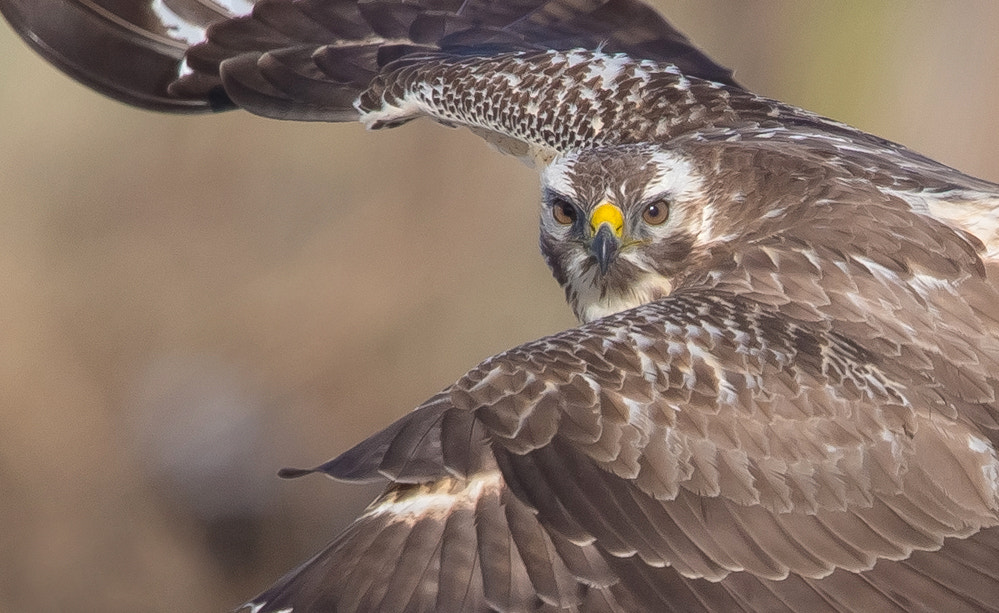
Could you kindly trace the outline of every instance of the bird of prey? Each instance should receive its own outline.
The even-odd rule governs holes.
[[[389,427],[313,471],[348,481],[388,480],[386,491],[327,548],[246,605],[251,612],[388,611],[998,611],[999,607],[999,297],[995,282],[999,188],[852,127],[749,92],[653,11],[636,0],[181,0],[0,0],[5,18],[45,57],[89,86],[135,105],[174,112],[240,108],[277,119],[360,121],[371,128],[392,127],[420,117],[469,128],[497,147],[538,167],[542,177],[540,248],[581,325],[489,358]]]

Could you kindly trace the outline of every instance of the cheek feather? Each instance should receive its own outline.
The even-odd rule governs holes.
[[[669,295],[673,288],[671,282],[666,278],[655,273],[647,273],[639,278],[634,282],[619,290],[598,291],[592,284],[582,287],[584,291],[578,294],[578,301],[574,306],[574,310],[578,319],[584,323],[588,322],[626,310],[640,306]]]
[[[578,319],[584,323],[639,306],[669,295],[673,289],[673,285],[669,279],[656,271],[636,264],[631,254],[624,254],[617,270],[608,276],[601,275],[597,267],[583,253],[569,259],[565,264],[566,281],[564,285],[567,299]],[[627,264],[627,269],[622,271],[621,264]]]

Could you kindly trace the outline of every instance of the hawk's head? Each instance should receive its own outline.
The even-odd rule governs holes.
[[[704,183],[689,160],[676,153],[652,145],[630,145],[584,150],[555,160],[542,174],[543,200],[541,219],[541,249],[553,274],[566,291],[567,299],[579,320],[589,321],[663,297],[676,287],[677,277],[690,267],[691,262],[716,233],[712,231],[715,206],[706,198]]]

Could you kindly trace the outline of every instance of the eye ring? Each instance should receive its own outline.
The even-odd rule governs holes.
[[[578,217],[577,208],[565,199],[556,197],[552,200],[551,205],[552,216],[556,222],[562,225],[573,225]]]
[[[642,218],[645,223],[649,225],[656,226],[661,225],[668,220],[670,211],[669,203],[664,199],[660,199],[649,203],[644,208],[642,214]]]

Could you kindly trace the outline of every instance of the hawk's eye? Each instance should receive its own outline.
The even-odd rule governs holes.
[[[577,209],[570,203],[566,200],[561,198],[554,198],[551,204],[552,214],[556,222],[563,225],[570,225],[574,223],[577,218]]]
[[[669,218],[669,204],[664,200],[660,199],[646,205],[642,215],[644,221],[650,225],[661,225]]]

